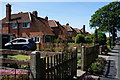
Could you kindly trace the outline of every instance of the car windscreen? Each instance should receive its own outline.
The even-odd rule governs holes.
[[[36,42],[31,39],[27,40],[31,43],[35,43]]]

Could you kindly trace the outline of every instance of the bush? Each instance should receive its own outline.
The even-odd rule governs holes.
[[[74,39],[70,39],[69,38],[68,43],[74,43],[76,41]]]
[[[111,42],[110,38],[107,38],[107,43],[106,41],[107,45],[110,45],[110,40]]]
[[[85,42],[88,43],[92,43],[93,41],[91,37],[87,36],[85,38]]]
[[[55,43],[60,43],[60,40],[59,39],[55,39],[54,42]]]
[[[96,62],[92,63],[90,67],[88,69],[89,72],[95,74],[101,74],[106,64],[106,60],[104,58],[100,57],[96,59]]]
[[[82,34],[77,34],[77,35],[75,39],[75,43],[84,43],[85,41],[85,36]]]
[[[101,68],[102,68],[100,64],[98,63],[92,63],[91,67],[87,69],[89,70],[87,71],[89,71],[93,73],[101,73]]]
[[[100,45],[105,45],[106,43],[106,37],[105,33],[100,32],[99,34],[98,32],[98,41]]]
[[[77,58],[77,68],[80,68],[81,64],[81,55],[78,55]]]

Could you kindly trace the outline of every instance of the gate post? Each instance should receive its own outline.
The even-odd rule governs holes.
[[[76,56],[75,63],[76,63],[75,66],[75,77],[77,77],[77,61],[78,51],[77,47],[74,47],[75,51],[75,58]]]
[[[41,74],[40,76],[41,73],[40,68],[41,70],[40,65],[40,52],[36,51],[33,51],[30,56],[30,80],[40,80],[41,78]]]
[[[85,50],[85,46],[82,46],[81,53],[81,68],[84,72],[86,66],[85,65],[86,58],[85,55],[86,57],[85,53],[86,55]]]
[[[102,44],[99,48],[99,54],[102,54]]]

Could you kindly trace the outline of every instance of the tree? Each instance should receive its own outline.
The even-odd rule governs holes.
[[[96,11],[95,14],[94,13],[91,17],[90,24],[91,28],[95,27],[99,27],[97,28],[101,31],[105,31],[105,32],[109,31],[112,35],[112,41],[115,41],[115,37],[117,36],[116,31],[119,30],[120,30],[120,2],[118,1],[114,2],[112,2],[105,6]]]
[[[105,33],[99,32],[98,35],[98,41],[100,45],[105,45],[107,40],[106,37]]]
[[[84,43],[85,41],[85,36],[82,34],[77,34],[77,35],[75,39],[75,43]]]
[[[94,35],[94,43],[98,43],[98,35],[97,37],[98,33],[98,30],[96,28]]]
[[[91,35],[85,37],[85,42],[88,43],[92,43],[93,41],[92,37],[91,36]]]

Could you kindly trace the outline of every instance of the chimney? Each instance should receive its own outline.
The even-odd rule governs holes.
[[[6,6],[6,15],[7,21],[10,21],[11,19],[11,5],[8,3]]]
[[[36,17],[38,17],[38,12],[37,11],[33,11],[32,14]]]
[[[69,26],[69,23],[67,23],[66,26]]]
[[[49,21],[48,20],[48,17],[46,15],[45,20]]]
[[[83,25],[83,33],[85,33],[85,25]]]

